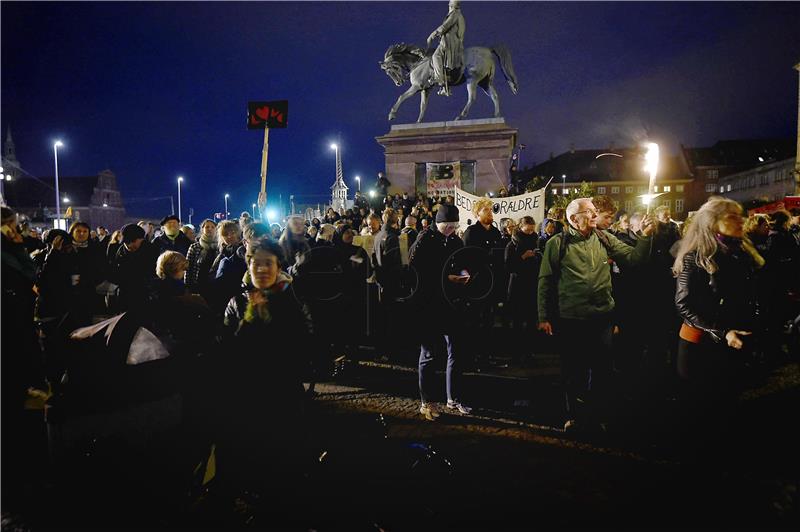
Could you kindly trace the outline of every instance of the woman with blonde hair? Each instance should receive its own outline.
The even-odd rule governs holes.
[[[679,334],[678,373],[684,385],[687,410],[697,423],[693,429],[709,428],[716,421],[724,422],[735,397],[735,378],[742,351],[751,349],[752,336],[758,329],[758,293],[754,272],[764,265],[764,260],[745,236],[742,208],[736,201],[713,196],[695,214],[681,242],[672,271],[677,277],[676,306],[683,323]]]

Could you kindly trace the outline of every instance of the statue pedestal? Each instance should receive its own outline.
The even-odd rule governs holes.
[[[445,163],[460,162],[464,173],[462,178],[464,190],[479,195],[509,186],[512,151],[516,144],[518,130],[508,126],[503,118],[491,118],[459,121],[393,125],[389,133],[375,139],[385,150],[385,164],[386,176],[392,184],[389,192],[416,191],[426,191],[427,180],[426,167],[428,163]]]

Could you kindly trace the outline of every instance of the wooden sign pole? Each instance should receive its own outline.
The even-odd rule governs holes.
[[[267,195],[266,192],[266,183],[268,159],[269,139],[269,129],[265,123],[264,134],[264,143],[262,155],[261,170],[261,187],[258,199],[258,203],[261,219],[264,220],[266,212]]]

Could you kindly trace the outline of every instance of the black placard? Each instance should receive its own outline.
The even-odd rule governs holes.
[[[288,121],[288,100],[282,100],[278,101],[258,101],[248,102],[247,129],[262,129],[267,128],[271,129],[278,128],[286,128]]]

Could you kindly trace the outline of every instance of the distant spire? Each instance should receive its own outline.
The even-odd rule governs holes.
[[[4,143],[3,150],[3,156],[9,164],[15,166],[19,167],[19,163],[16,157],[15,151],[15,147],[11,132],[10,125],[7,130],[7,137]]]

